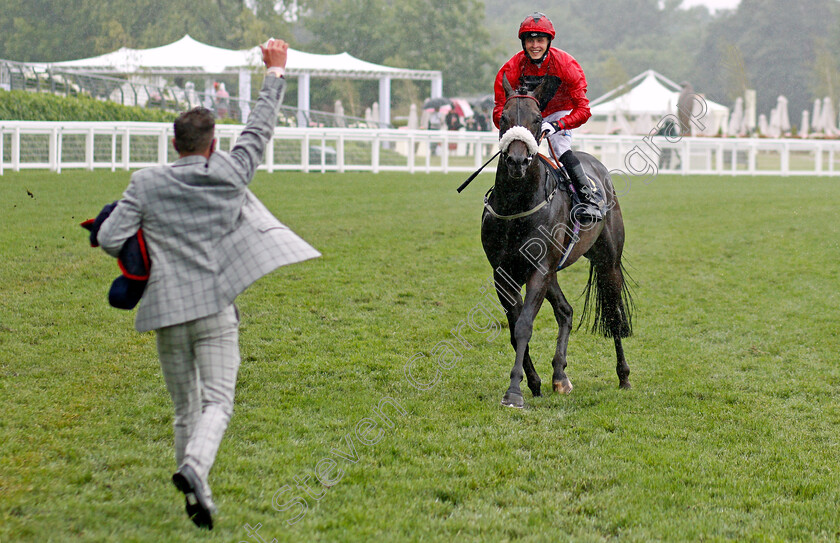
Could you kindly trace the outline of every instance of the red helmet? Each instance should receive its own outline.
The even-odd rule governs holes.
[[[555,30],[553,25],[549,18],[544,14],[539,12],[536,12],[526,17],[521,24],[519,30],[519,37],[521,41],[528,37],[534,37],[540,35],[545,35],[552,41],[555,37]]]

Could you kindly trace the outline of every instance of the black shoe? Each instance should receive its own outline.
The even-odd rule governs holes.
[[[184,464],[172,477],[173,484],[185,495],[186,503],[186,512],[189,518],[200,528],[205,528],[209,530],[213,528],[212,514],[216,513],[216,508],[208,491],[205,486],[191,466]]]
[[[581,203],[574,207],[573,212],[574,216],[583,224],[590,224],[599,221],[603,219],[603,214],[596,206],[586,203]]]

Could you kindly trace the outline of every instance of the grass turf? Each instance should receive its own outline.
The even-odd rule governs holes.
[[[452,368],[436,370],[430,352],[480,302],[491,271],[481,250],[478,230],[483,190],[493,178],[482,175],[463,195],[455,195],[463,175],[259,174],[252,188],[275,214],[325,254],[321,259],[281,269],[240,296],[242,361],[235,410],[210,480],[220,512],[210,535],[196,530],[184,515],[181,495],[172,486],[172,410],[157,363],[153,334],[133,333],[133,314],[109,308],[104,295],[118,268],[102,251],[89,248],[79,223],[119,196],[128,181],[128,173],[68,171],[60,175],[43,172],[7,173],[0,178],[0,305],[0,540],[253,541],[244,525],[257,526],[265,541],[400,541],[697,540],[834,540],[839,537],[840,377],[837,361],[840,284],[836,179],[665,177],[632,186],[621,198],[627,229],[626,259],[636,283],[636,335],[624,341],[634,390],[618,391],[612,342],[580,331],[571,334],[568,372],[576,390],[567,398],[549,393],[556,327],[549,309],[539,315],[530,346],[546,396],[526,399],[529,408],[519,411],[499,407],[514,357],[505,330],[464,333],[473,346]],[[561,285],[578,313],[588,266],[579,263],[561,274]],[[406,412],[381,404],[394,425],[365,433],[365,419],[381,420],[373,410],[390,397]],[[412,387],[404,371],[406,361],[423,352],[413,378],[435,383],[426,391]],[[317,484],[314,473],[332,467],[330,489]]]

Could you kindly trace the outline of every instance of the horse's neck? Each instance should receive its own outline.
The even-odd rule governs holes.
[[[533,204],[545,198],[545,176],[544,165],[535,163],[526,171],[526,175],[520,179],[511,178],[503,166],[497,170],[497,174],[494,191],[494,195],[498,198],[497,202],[502,209],[519,207]]]

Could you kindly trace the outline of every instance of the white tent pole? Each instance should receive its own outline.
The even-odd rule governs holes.
[[[251,72],[247,69],[239,69],[239,99],[240,119],[243,123],[247,122],[248,117],[250,113],[250,108],[249,101],[251,97]]]
[[[307,127],[310,108],[310,80],[311,78],[309,73],[303,73],[298,76],[298,127]]]
[[[213,96],[215,96],[215,92],[213,86],[213,80],[209,77],[205,79],[205,86],[204,93],[205,93],[203,106],[206,108],[211,109],[213,108]]]
[[[379,80],[379,92],[380,118],[378,120],[381,124],[382,127],[386,127],[390,124],[391,86],[391,77],[384,77]]]
[[[430,98],[438,98],[443,96],[442,85],[442,77],[436,77],[431,80],[431,89]]]

